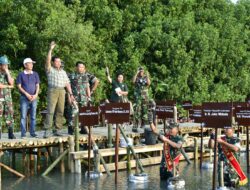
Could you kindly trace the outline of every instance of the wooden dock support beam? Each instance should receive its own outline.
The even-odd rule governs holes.
[[[21,178],[26,177],[24,175],[20,173],[6,165],[0,162],[0,167],[6,168],[5,169],[19,177],[23,177]]]
[[[131,148],[127,147],[127,170],[130,175],[131,171],[131,161],[130,163],[131,160],[130,153],[130,149]]]
[[[137,154],[135,152],[132,146],[130,145],[127,146],[130,148],[130,149],[136,160],[136,163],[137,161],[140,168],[141,172],[144,172],[144,169],[141,162],[140,161]],[[121,132],[127,144],[129,144],[129,142],[126,135],[121,126],[122,125],[118,125]]]
[[[61,161],[62,157],[63,159],[64,157],[69,151],[67,148],[54,162],[50,165],[42,175],[42,176],[46,176],[56,165],[57,163]]]
[[[61,173],[65,173],[64,157],[62,157],[60,164],[60,169]],[[60,143],[59,144],[59,153],[62,154],[64,150],[64,147],[62,142]]]
[[[194,137],[194,157],[195,163],[198,159],[198,141],[196,137]]]
[[[74,161],[72,157],[71,158],[70,153],[75,151],[75,147],[74,138],[73,136],[69,136],[68,140],[69,142],[69,147],[68,162],[68,167],[72,174],[73,173],[75,172]]]

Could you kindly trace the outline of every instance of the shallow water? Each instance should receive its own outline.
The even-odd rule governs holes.
[[[115,176],[113,172],[111,177],[109,177],[105,174],[99,179],[89,180],[82,175],[76,174],[72,174],[68,172],[61,174],[57,169],[49,174],[47,177],[35,176],[25,178],[21,180],[5,172],[2,175],[2,190],[7,190],[11,189],[20,190],[79,190],[91,189],[100,190],[102,189],[107,190],[117,189],[121,190],[126,189],[149,189],[151,190],[166,189],[166,181],[160,181],[159,176],[159,165],[154,166],[145,167],[145,171],[149,174],[149,182],[142,184],[137,184],[128,182],[128,177],[126,171],[120,171],[118,175],[118,183],[119,184],[115,185]],[[180,169],[181,177],[185,178],[186,184],[185,190],[205,190],[212,189],[212,169],[208,170],[202,169],[204,170],[200,171],[199,166],[199,162],[188,165],[184,161],[180,163]],[[241,164],[245,172],[246,170],[245,154],[241,154]],[[243,190],[250,189],[248,186],[239,188]]]

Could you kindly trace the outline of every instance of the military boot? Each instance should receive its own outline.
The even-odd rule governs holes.
[[[11,139],[16,139],[16,138],[13,132],[13,128],[9,128],[8,131],[8,138]]]
[[[73,126],[68,126],[68,133],[69,135],[73,135],[74,134],[74,130]]]

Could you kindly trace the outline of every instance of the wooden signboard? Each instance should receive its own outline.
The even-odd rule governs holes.
[[[192,101],[184,101],[182,104],[182,106],[184,110],[188,110],[192,109],[193,105],[192,106]]]
[[[240,107],[247,107],[247,103],[245,102],[233,102],[232,105],[233,103],[233,108]]]
[[[156,115],[158,116],[158,120],[159,119],[174,118],[174,106],[176,105],[176,101],[172,100],[167,100],[169,101],[157,101],[156,104]]]
[[[237,125],[250,126],[250,107],[236,107],[235,110],[235,121],[239,124]]]
[[[79,123],[80,121],[81,125],[86,126],[91,126],[98,125],[99,123],[99,110],[97,106],[92,107],[92,106],[88,107],[80,107],[79,112]]]
[[[195,120],[193,121],[197,123],[201,123],[203,122],[202,107],[203,106],[193,106],[193,107],[190,111],[189,109],[189,113],[190,119]]]
[[[105,104],[105,118],[109,124],[122,124],[128,122],[129,122],[130,114],[130,104],[128,103],[109,103]]]
[[[231,126],[232,120],[232,103],[204,103],[202,104],[203,110],[203,114],[205,126],[211,128],[223,128],[229,126]]]
[[[233,105],[233,115],[235,118],[235,110],[236,108],[247,107],[248,104],[245,102],[234,102],[232,103]]]

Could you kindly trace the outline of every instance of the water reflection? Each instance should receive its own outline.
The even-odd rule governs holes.
[[[111,190],[115,189],[120,190],[129,189],[133,190],[142,189],[158,190],[159,189],[167,189],[166,181],[160,181],[159,172],[159,167],[157,164],[156,166],[146,167],[145,172],[149,174],[149,182],[142,184],[128,182],[128,175],[126,171],[119,172],[118,179],[118,183],[119,184],[115,185],[115,177],[114,172],[110,177],[105,174],[99,179],[91,179],[85,178],[85,174],[72,174],[67,172],[64,174],[60,174],[59,169],[50,173],[47,177],[34,176],[25,178],[23,179],[19,179],[7,173],[3,173],[2,182],[2,190],[7,190],[11,189],[22,190],[28,189],[29,190],[84,190],[88,189],[91,190]],[[180,169],[181,177],[185,178],[186,185],[185,190],[207,190],[211,189],[212,183],[212,170],[210,169],[205,170],[204,168],[201,172],[199,165],[199,162],[188,165],[186,162],[180,162]],[[245,172],[246,170],[245,154],[242,154],[242,158],[243,158],[241,162]],[[250,186],[238,188],[241,190],[250,190]]]

